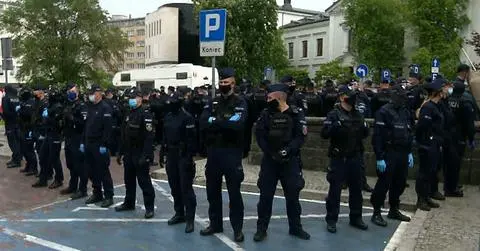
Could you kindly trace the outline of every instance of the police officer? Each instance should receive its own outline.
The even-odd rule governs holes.
[[[428,88],[430,92],[429,97],[429,101],[425,102],[420,109],[419,117],[416,129],[415,136],[418,147],[419,163],[419,168],[416,180],[417,204],[417,208],[424,211],[429,211],[433,208],[438,208],[439,204],[435,202],[430,198],[432,194],[432,186],[436,185],[437,173],[439,169],[444,135],[444,117],[440,109],[440,103],[444,95],[442,88],[446,82],[443,78],[437,78]]]
[[[37,182],[32,185],[32,187],[43,187],[47,186],[47,179],[51,179],[51,174],[44,174],[47,169],[48,161],[48,143],[46,139],[47,133],[47,126],[46,119],[44,119],[42,115],[46,108],[48,110],[48,100],[45,94],[45,87],[41,84],[36,84],[34,88],[35,103],[34,112],[34,117],[35,129],[33,134],[35,142],[35,149],[38,155],[39,162],[40,168],[40,174],[37,176],[40,178]]]
[[[257,231],[254,237],[254,241],[261,241],[265,239],[267,235],[267,230],[272,212],[272,205],[278,181],[280,180],[286,198],[289,227],[289,233],[301,239],[308,240],[311,236],[303,230],[300,219],[301,211],[301,206],[299,200],[299,194],[305,184],[302,174],[299,158],[299,153],[307,134],[307,127],[305,117],[302,111],[297,108],[288,106],[286,102],[287,98],[288,86],[281,84],[276,84],[268,87],[267,105],[268,107],[261,115],[257,122],[256,131],[256,136],[257,142],[264,154],[262,161],[260,175],[257,183],[260,190],[260,196],[257,208],[258,212]]]
[[[280,82],[289,86],[288,99],[288,104],[292,106],[296,106],[298,108],[302,109],[304,113],[307,113],[308,107],[308,105],[304,95],[296,89],[296,84],[295,80],[292,76],[288,75],[283,77],[280,81]]]
[[[254,89],[253,93],[253,97],[255,109],[255,114],[251,116],[255,117],[255,121],[259,116],[262,111],[266,108],[266,87],[272,83],[268,80],[263,80],[259,85],[258,87]]]
[[[425,81],[428,83],[422,84],[421,81],[422,76],[419,74],[414,72],[410,72],[409,74],[407,92],[408,101],[408,105],[410,109],[412,112],[416,112],[420,107],[428,95],[424,87],[429,85],[428,81]]]
[[[375,116],[374,131],[372,138],[372,144],[376,155],[377,165],[377,173],[378,179],[372,194],[370,200],[374,208],[374,213],[371,220],[374,224],[381,226],[387,226],[387,222],[383,218],[381,214],[381,208],[384,204],[387,192],[389,193],[389,200],[390,208],[388,218],[404,221],[410,221],[409,217],[404,215],[399,211],[400,201],[400,197],[404,190],[408,173],[408,168],[413,168],[413,157],[412,152],[414,118],[407,106],[407,97],[405,87],[396,84],[391,90],[391,102],[380,109]]]
[[[2,99],[3,117],[5,124],[5,128],[8,144],[12,152],[11,160],[7,164],[7,168],[17,168],[21,166],[22,155],[21,144],[21,138],[19,125],[18,120],[17,107],[19,110],[19,104],[20,106],[17,90],[9,84],[5,86],[5,95]]]
[[[87,190],[88,176],[86,170],[84,153],[80,152],[80,147],[82,135],[84,131],[88,108],[86,104],[79,98],[79,93],[78,86],[72,83],[67,85],[67,90],[66,94],[68,102],[64,110],[65,126],[64,132],[65,140],[65,148],[64,146],[66,164],[70,172],[70,177],[69,186],[65,189],[61,191],[61,194],[72,194],[71,199],[79,199],[87,196]]]
[[[228,191],[230,200],[230,220],[234,233],[234,240],[237,242],[244,242],[244,236],[242,232],[244,212],[244,206],[240,190],[241,183],[244,178],[242,163],[244,133],[247,116],[247,105],[243,99],[232,93],[235,85],[235,71],[229,67],[220,71],[220,82],[219,87],[220,95],[214,98],[213,102],[206,107],[202,115],[201,124],[202,131],[207,133],[206,140],[208,152],[206,168],[205,172],[207,183],[207,198],[209,202],[209,213],[210,225],[205,229],[201,230],[200,235],[211,235],[223,231],[222,204],[222,194],[221,190],[222,182],[222,176],[225,176]]]
[[[457,84],[464,83],[467,87],[470,83],[471,73],[470,66],[469,66],[465,64],[460,64],[457,68],[457,78],[455,79],[455,83]],[[471,92],[468,87],[467,89],[466,87],[464,94],[465,98],[470,101],[473,105],[475,112],[475,119],[478,119],[480,116],[480,110],[477,104],[476,100],[473,96]]]
[[[362,178],[363,173],[361,167],[362,140],[368,136],[369,130],[363,117],[355,108],[357,94],[348,86],[339,86],[340,103],[328,114],[321,133],[322,137],[326,139],[330,139],[329,156],[331,160],[327,179],[330,184],[328,195],[326,202],[327,214],[326,218],[327,226],[327,230],[333,234],[337,231],[336,227],[340,206],[341,186],[346,180],[349,190],[350,225],[360,229],[365,230],[369,227],[362,221]]]
[[[304,94],[307,104],[309,108],[307,113],[306,115],[310,117],[319,117],[321,116],[322,108],[322,98],[315,91],[313,82],[308,82],[306,85],[306,90]]]
[[[27,163],[25,169],[22,170],[26,176],[30,176],[38,174],[37,163],[37,157],[34,150],[34,127],[35,123],[34,118],[35,118],[34,114],[35,110],[34,108],[35,104],[31,90],[27,88],[23,88],[20,93],[20,107],[16,108],[18,112],[19,121],[22,140],[21,148]]]
[[[322,112],[321,116],[324,117],[332,110],[333,110],[334,106],[338,100],[338,93],[334,86],[334,84],[332,80],[326,80],[325,85],[325,89],[323,90],[321,95],[323,106]]]
[[[116,156],[118,149],[119,144],[118,140],[120,136],[120,127],[122,120],[122,115],[118,102],[114,94],[115,89],[111,88],[110,88],[105,91],[105,98],[104,100],[107,104],[111,106],[112,112],[112,135],[108,146],[111,156]]]
[[[62,136],[64,124],[63,111],[63,107],[62,103],[64,99],[64,95],[59,92],[55,90],[51,90],[49,97],[49,104],[48,109],[44,109],[42,113],[42,117],[46,120],[47,128],[46,142],[48,143],[48,159],[46,162],[46,170],[42,173],[47,176],[40,177],[40,180],[46,180],[54,171],[55,175],[53,183],[48,187],[51,189],[55,189],[63,185],[64,178],[62,164],[60,158]],[[42,169],[44,168],[42,165]]]
[[[154,133],[153,115],[143,107],[143,97],[141,92],[134,87],[128,92],[129,100],[129,106],[131,110],[124,122],[122,126],[122,138],[121,142],[120,153],[117,158],[117,163],[121,166],[123,158],[124,168],[124,178],[126,190],[125,201],[114,209],[118,212],[135,210],[136,204],[136,179],[143,192],[145,210],[146,210],[144,217],[147,219],[154,217],[154,205],[155,193],[149,173],[150,163],[154,159],[153,148]]]
[[[451,154],[447,159],[446,157],[445,162],[451,162],[451,166],[452,168],[445,170],[444,192],[446,197],[463,197],[463,192],[459,187],[459,175],[466,146],[471,150],[475,150],[475,144],[474,137],[476,129],[474,124],[475,118],[475,110],[471,100],[464,96],[465,86],[463,82],[455,82],[451,95],[448,101],[449,106],[455,117],[453,126],[450,128],[449,132],[452,136],[452,142],[453,144]]]
[[[376,116],[376,112],[383,106],[389,103],[390,99],[390,94],[389,90],[390,86],[390,80],[383,80],[378,91],[371,100],[371,113],[374,118]]]
[[[195,165],[193,160],[196,150],[196,138],[195,119],[182,107],[184,100],[183,93],[177,93],[169,97],[170,113],[165,116],[164,135],[165,144],[168,150],[167,154],[166,171],[168,176],[168,180],[174,200],[174,205],[175,215],[168,221],[168,225],[172,225],[186,222],[185,232],[190,233],[194,231],[194,221],[196,206],[196,196],[193,189],[193,180],[195,176]]]
[[[102,98],[102,92],[101,87],[95,84],[90,87],[88,98],[90,103],[88,107],[87,118],[85,128],[80,147],[80,151],[85,154],[86,165],[92,181],[93,193],[86,201],[86,204],[94,204],[102,201],[101,207],[107,208],[113,204],[113,197],[114,193],[112,177],[109,168],[110,162],[110,158],[107,146],[112,132],[112,109]],[[103,195],[102,192],[102,185],[103,187]]]

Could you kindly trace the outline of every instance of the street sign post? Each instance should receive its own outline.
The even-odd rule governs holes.
[[[273,76],[273,68],[269,66],[265,68],[264,71],[264,80],[272,80]]]
[[[432,76],[432,81],[436,79],[439,73],[440,65],[440,60],[438,58],[434,58],[432,61],[432,66],[431,70]]]
[[[391,71],[388,69],[383,69],[381,75],[382,73],[381,78],[382,82],[388,81],[389,83],[391,79]]]
[[[360,64],[356,69],[355,74],[356,72],[356,76],[362,79],[362,83],[363,81],[363,79],[368,75],[369,71],[369,70],[368,66],[364,64]]]
[[[213,9],[211,10],[203,10],[199,12],[199,20],[200,53],[200,57],[212,57],[212,94],[215,98],[215,89],[216,85],[215,82],[216,56],[224,56],[225,46],[226,29],[227,13],[226,9]]]
[[[5,72],[5,84],[8,84],[8,70],[13,70],[12,48],[12,39],[10,38],[1,38],[2,56],[3,60],[2,61],[2,68]]]

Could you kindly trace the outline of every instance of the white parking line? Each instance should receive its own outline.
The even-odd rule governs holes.
[[[163,223],[168,222],[168,219],[151,219],[131,218],[53,218],[49,219],[30,219],[8,220],[11,222],[17,222],[40,223],[51,223],[56,222],[60,223],[77,222],[150,222]]]
[[[224,234],[222,233],[218,233],[214,235],[225,244],[233,250],[238,251],[244,251],[245,249],[238,245]],[[173,198],[170,193],[167,192],[164,188],[159,185],[154,181],[152,183],[155,189],[170,200],[172,202],[173,202]],[[205,227],[207,226],[207,220],[200,219],[196,214],[195,221],[196,222],[202,226]]]
[[[16,238],[20,238],[25,241],[28,242],[37,244],[54,250],[65,251],[81,251],[77,249],[76,249],[63,245],[53,242],[46,240],[30,235],[10,229],[4,228],[0,228],[0,231],[5,234]]]

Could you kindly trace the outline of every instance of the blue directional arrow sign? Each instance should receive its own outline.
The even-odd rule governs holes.
[[[358,66],[355,73],[356,73],[356,75],[360,78],[364,78],[368,75],[369,71],[368,66],[363,64],[362,64]]]
[[[265,68],[264,71],[264,79],[270,79],[272,78],[273,68],[269,66]]]
[[[435,80],[438,75],[440,71],[439,68],[440,70],[440,60],[438,58],[434,58],[432,61],[432,66],[431,70],[432,76],[432,80]]]
[[[391,79],[391,71],[388,69],[384,69],[383,71],[382,69],[382,74],[381,76],[382,82],[386,81],[390,81]]]

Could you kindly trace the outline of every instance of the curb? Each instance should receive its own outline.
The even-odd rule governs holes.
[[[324,201],[328,195],[328,191],[318,191],[305,189],[301,191],[300,197],[304,199]],[[257,184],[248,182],[242,182],[241,186],[241,190],[247,192],[259,193],[259,188],[258,190]],[[164,180],[168,180],[167,174],[158,170],[154,170],[156,171],[151,172],[151,177],[155,179]],[[416,209],[416,205],[411,203],[404,203],[400,202],[400,209],[405,211],[414,212]],[[363,201],[364,201],[363,205],[368,207],[372,207],[369,198],[364,196]],[[342,194],[340,200],[344,203],[348,203],[348,195]],[[203,186],[207,185],[205,181],[194,180],[194,184]],[[275,195],[283,196],[283,190],[278,186]],[[222,182],[222,188],[226,190],[226,186],[224,182]],[[384,204],[388,205],[388,201]]]
[[[417,210],[415,214],[412,218],[411,222],[409,222],[408,227],[401,237],[401,242],[400,240],[401,245],[395,250],[399,251],[410,251],[415,250],[416,244],[417,246],[417,241],[421,231],[424,229],[424,224],[428,215],[428,212],[419,210]]]

